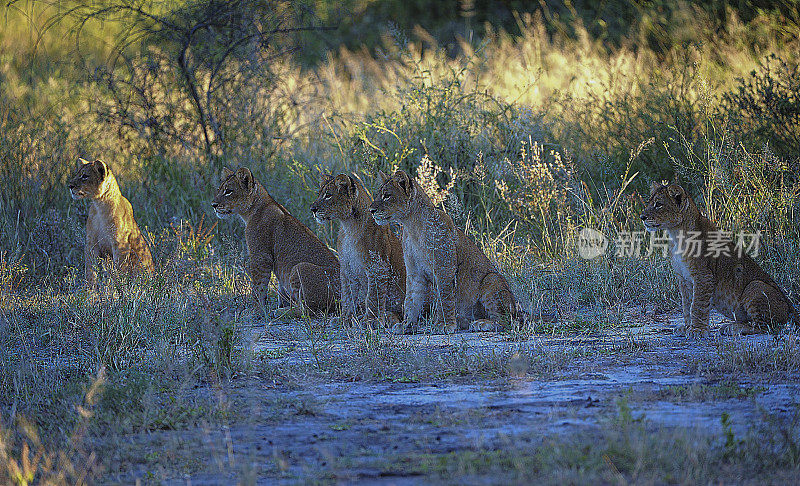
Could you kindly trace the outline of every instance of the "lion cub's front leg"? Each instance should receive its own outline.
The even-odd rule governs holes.
[[[691,323],[691,308],[693,297],[693,293],[692,282],[679,275],[677,275],[677,281],[681,300],[683,323],[676,328],[675,333],[679,335],[685,335],[687,326]]]
[[[97,252],[94,246],[87,241],[84,254],[85,262],[85,280],[87,285],[87,289],[92,291],[96,290],[97,284],[97,274],[96,267],[99,261],[99,252]]]
[[[367,292],[365,305],[368,322],[384,325],[396,325],[398,322],[397,316],[389,312],[389,290],[391,283],[391,271],[386,264],[376,257],[373,263],[367,273]]]
[[[693,298],[693,287],[692,282],[684,278],[679,278],[679,290],[681,298],[682,311],[685,324],[686,323],[691,322],[691,309]]]
[[[341,298],[341,314],[342,320],[348,322],[357,314],[358,308],[358,296],[359,292],[358,285],[359,283],[357,277],[349,273],[346,275],[343,271],[340,276]]]
[[[690,313],[690,322],[684,321],[684,326],[680,327],[676,330],[676,334],[681,335],[687,335],[704,336],[708,334],[709,321],[710,317],[711,298],[713,293],[713,276],[709,275],[699,275],[694,278],[692,289],[692,299]]]
[[[433,269],[434,279],[434,290],[441,312],[441,317],[444,324],[446,333],[452,333],[458,329],[456,305],[456,274],[458,265],[457,258],[457,243],[458,239],[455,231],[441,228],[436,228],[431,237],[431,249],[430,262]]]
[[[441,312],[441,316],[446,333],[454,333],[458,328],[456,316],[456,296],[455,273],[452,269],[439,267],[436,272],[436,276],[434,288]]]
[[[404,321],[396,324],[393,331],[398,334],[402,334],[411,333],[417,325],[424,306],[428,283],[421,274],[415,274],[415,272],[408,272],[406,282],[407,290],[404,302]]]
[[[97,270],[101,263],[101,258],[100,245],[97,236],[89,229],[92,225],[91,218],[87,223],[87,236],[84,250],[85,266],[85,278],[88,291],[97,291],[98,272]]]
[[[259,265],[251,263],[249,271],[252,282],[253,294],[263,314],[266,321],[269,321],[269,316],[267,304],[267,299],[269,284],[273,272],[272,265],[267,266],[263,262]]]
[[[367,272],[367,288],[365,306],[366,312],[368,319],[381,319],[382,315],[385,310],[386,296],[385,286],[387,281],[384,277],[381,272],[377,270]]]

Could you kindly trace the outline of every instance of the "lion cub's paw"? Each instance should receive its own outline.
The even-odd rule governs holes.
[[[392,326],[391,332],[396,335],[413,334],[413,330],[414,326],[412,324],[405,321],[401,321]]]
[[[446,323],[444,325],[444,333],[447,334],[452,334],[458,331],[459,327],[457,320],[452,322]]]
[[[394,329],[394,327],[401,323],[402,320],[403,319],[393,312],[387,312],[380,317],[373,315],[368,315],[366,319],[366,324],[374,329],[385,328]]]
[[[679,337],[696,338],[702,338],[709,337],[709,332],[707,328],[699,328],[692,326],[688,326],[684,324],[677,327],[674,332],[674,335]]]
[[[402,316],[397,316],[399,315],[394,312],[387,312],[385,315],[385,326],[390,327],[402,322]]]
[[[343,327],[350,328],[353,324],[354,320],[352,316],[340,315],[335,316],[331,316],[328,320],[329,324],[335,327]]]
[[[381,328],[381,322],[379,318],[370,316],[366,316],[363,321],[363,327],[366,329],[376,330]]]
[[[489,319],[480,319],[472,321],[469,325],[469,332],[489,332],[496,331],[500,330],[500,326],[495,322]]]
[[[276,320],[299,319],[304,317],[303,307],[296,306],[294,307],[280,307],[265,311],[264,316],[267,321]]]
[[[759,332],[754,328],[748,324],[744,323],[737,322],[733,322],[723,325],[720,329],[720,335],[727,336],[745,335],[756,334]]]

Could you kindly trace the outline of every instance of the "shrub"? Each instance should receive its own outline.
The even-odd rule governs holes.
[[[730,114],[740,117],[756,143],[767,143],[780,155],[795,158],[800,151],[800,65],[795,61],[788,61],[773,52],[759,63],[757,68],[750,72],[749,77],[738,79],[738,85],[734,90],[724,94],[724,106]]]

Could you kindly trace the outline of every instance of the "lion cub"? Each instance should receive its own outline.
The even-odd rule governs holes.
[[[783,291],[771,277],[748,255],[735,245],[732,238],[721,242],[720,233],[710,220],[701,214],[693,200],[680,185],[654,183],[651,187],[651,193],[647,204],[641,215],[645,228],[649,231],[666,230],[670,238],[670,250],[674,270],[677,276],[682,305],[684,324],[675,331],[679,334],[704,334],[708,331],[711,306],[734,322],[724,326],[720,329],[721,334],[750,333],[770,331],[783,326],[792,315],[797,323],[797,314]]]
[[[352,318],[358,311],[360,305],[364,305],[369,319],[395,323],[402,319],[402,306],[405,295],[406,275],[401,242],[388,226],[378,226],[368,211],[372,198],[358,179],[348,175],[341,174],[334,177],[328,176],[321,184],[317,198],[310,207],[318,221],[337,219],[340,223],[337,242],[337,250],[341,267],[341,282],[342,316],[347,319]]]
[[[433,283],[434,300],[438,301],[447,332],[470,327],[477,330],[505,328],[509,319],[517,320],[516,302],[506,280],[472,240],[455,226],[449,215],[434,206],[419,184],[403,171],[398,169],[392,177],[388,177],[381,171],[379,175],[380,184],[370,210],[378,224],[397,222],[402,225],[402,244],[407,280],[404,306],[405,320],[396,328],[396,332],[410,332],[417,324],[429,290],[429,283]]]
[[[270,196],[262,184],[256,181],[248,168],[241,168],[234,172],[226,168],[223,171],[223,180],[211,205],[219,218],[227,218],[234,214],[238,215],[246,224],[245,233],[249,259],[249,270],[257,302],[268,319],[266,299],[271,275],[275,274],[279,290],[279,299],[282,305],[291,302],[305,305],[310,311],[331,311],[337,306],[339,281],[339,263],[335,254],[306,227]]]
[[[72,199],[91,199],[86,228],[85,263],[85,279],[90,288],[95,288],[97,276],[95,267],[99,259],[110,259],[118,271],[129,273],[140,270],[152,273],[154,269],[151,252],[134,219],[132,207],[128,200],[122,195],[116,180],[109,167],[101,159],[90,162],[79,158],[73,174],[67,183]]]

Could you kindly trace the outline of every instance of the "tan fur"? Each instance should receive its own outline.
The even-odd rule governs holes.
[[[341,174],[334,177],[328,177],[322,182],[316,201],[310,206],[318,221],[338,220],[340,224],[337,242],[337,250],[340,261],[341,279],[342,316],[347,319],[356,315],[362,305],[369,320],[376,319],[381,322],[394,324],[402,318],[402,306],[405,295],[406,275],[401,242],[388,226],[378,226],[368,210],[372,198],[359,180],[351,176]]]
[[[128,200],[122,196],[116,180],[109,167],[100,160],[91,162],[79,158],[74,172],[68,182],[70,193],[73,199],[91,199],[86,229],[85,262],[85,276],[87,284],[93,289],[96,285],[96,265],[99,259],[110,259],[117,271],[128,273],[138,271],[153,272],[154,268],[150,250],[134,219],[132,207]]]
[[[278,285],[280,303],[303,303],[311,312],[334,310],[338,299],[339,275],[339,263],[336,256],[313,232],[294,217],[270,196],[262,184],[255,180],[249,168],[241,168],[235,173],[225,168],[223,174],[223,180],[212,203],[218,217],[225,218],[236,214],[244,221],[250,273],[257,302],[267,317],[266,301],[270,279],[274,272]]]
[[[438,302],[440,315],[448,332],[467,327],[472,319],[472,329],[484,330],[489,328],[506,327],[508,318],[515,320],[517,316],[516,302],[506,280],[472,240],[455,226],[449,215],[434,206],[419,184],[400,169],[390,179],[380,172],[382,182],[369,209],[379,224],[402,223],[402,244],[407,278],[404,308],[405,319],[398,331],[409,332],[416,326],[424,306],[431,282],[433,286],[434,300]]]
[[[771,277],[747,254],[736,249],[733,240],[725,246],[730,256],[708,254],[710,236],[718,230],[709,219],[702,215],[692,199],[679,184],[657,184],[652,185],[650,199],[640,217],[649,231],[666,230],[670,237],[670,249],[673,265],[678,281],[682,304],[684,323],[676,332],[680,334],[704,334],[708,332],[710,308],[714,308],[734,322],[720,329],[723,334],[763,332],[780,329],[795,312],[783,291]],[[681,252],[678,244],[694,232],[699,233],[700,255],[693,255],[686,251]]]

